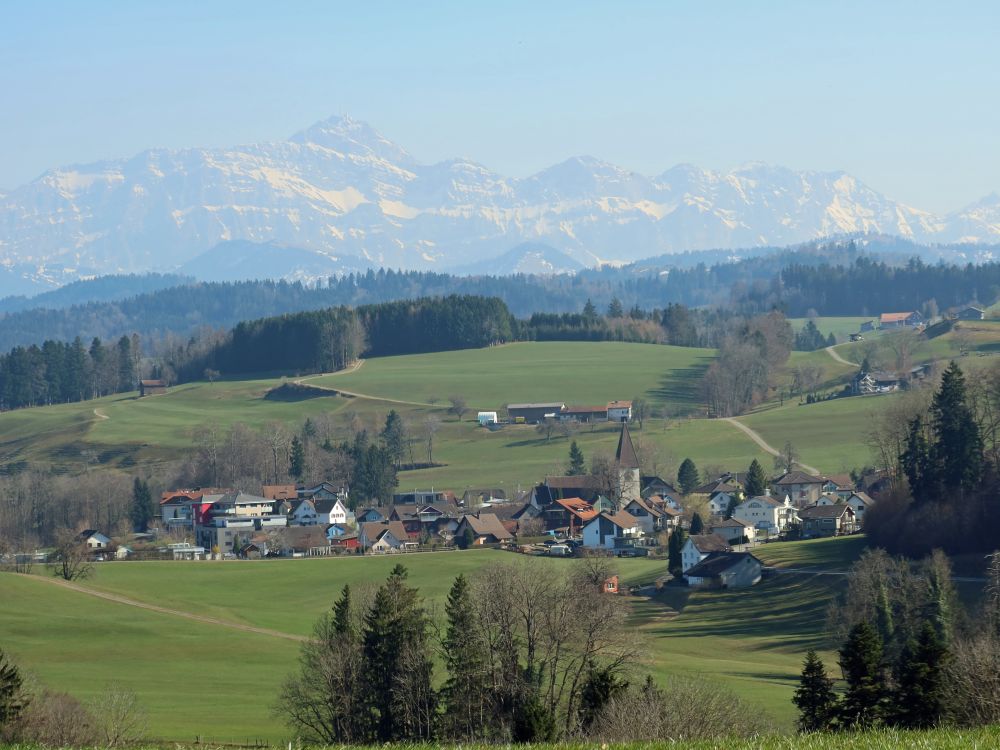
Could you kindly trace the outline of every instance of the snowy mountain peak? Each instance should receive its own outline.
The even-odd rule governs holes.
[[[423,165],[367,123],[348,117],[334,117],[315,123],[286,141],[215,149],[151,150],[129,158],[50,170],[36,180],[0,195],[0,271],[65,282],[83,274],[175,269],[222,243],[270,243],[264,251],[226,244],[194,264],[233,274],[246,264],[255,272],[279,267],[282,254],[288,255],[299,275],[361,265],[443,269],[478,267],[486,260],[498,260],[489,268],[565,270],[574,263],[623,262],[672,252],[795,244],[841,233],[887,233],[918,242],[1000,242],[1000,197],[994,195],[956,213],[941,217],[892,201],[845,172],[798,171],[755,161],[724,172],[681,163],[653,178],[589,156],[575,156],[523,179],[505,177],[467,158]]]
[[[387,161],[399,163],[407,163],[412,161],[410,155],[402,148],[386,138],[378,131],[367,123],[353,118],[348,115],[340,116],[335,115],[325,120],[320,121],[292,136],[289,142],[315,145],[345,153],[367,152]]]

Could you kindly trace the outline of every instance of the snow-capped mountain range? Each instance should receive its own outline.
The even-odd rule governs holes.
[[[465,158],[425,166],[362,121],[335,116],[279,142],[218,149],[150,150],[129,158],[50,170],[34,181],[0,195],[0,269],[55,284],[86,275],[157,270],[197,272],[196,257],[210,258],[218,243],[241,241],[267,244],[270,264],[281,245],[322,255],[321,268],[391,267],[448,270],[469,268],[498,257],[522,243],[543,243],[584,265],[625,261],[686,250],[786,245],[844,233],[871,232],[901,236],[920,243],[1000,242],[1000,196],[992,195],[961,211],[942,216],[894,202],[844,172],[798,171],[756,163],[722,173],[681,164],[657,176],[642,175],[590,157],[575,157],[523,179],[507,178]]]

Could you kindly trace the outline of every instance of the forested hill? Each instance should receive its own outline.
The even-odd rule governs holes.
[[[616,299],[626,308],[649,310],[679,303],[688,307],[720,307],[745,315],[777,308],[796,318],[814,311],[822,315],[875,315],[883,311],[937,308],[941,310],[975,301],[987,306],[1000,298],[1000,262],[977,265],[933,265],[892,254],[879,261],[850,241],[774,251],[765,256],[706,265],[694,254],[678,256],[671,266],[660,265],[667,257],[625,267],[588,270],[573,275],[459,276],[427,272],[370,271],[331,279],[315,288],[287,282],[192,283],[159,289],[168,277],[134,282],[132,289],[151,284],[157,288],[119,300],[87,302],[57,309],[29,309],[0,316],[0,350],[40,343],[46,340],[71,341],[75,338],[109,340],[138,332],[148,348],[179,336],[186,338],[201,328],[230,329],[242,321],[339,306],[358,306],[425,297],[464,295],[499,298],[518,319],[537,313],[579,313],[589,298],[602,311]],[[63,292],[62,300],[94,293],[84,285],[104,283],[118,296],[129,286],[128,276],[112,281],[81,282],[80,288]],[[27,304],[20,299],[5,301],[9,310]],[[38,301],[55,306],[60,298]]]

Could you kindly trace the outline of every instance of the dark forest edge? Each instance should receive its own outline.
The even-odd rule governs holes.
[[[588,297],[602,310],[616,298],[627,309],[637,306],[646,309],[678,304],[690,307],[720,307],[743,315],[779,309],[791,317],[874,315],[886,309],[918,309],[926,315],[977,300],[985,306],[1000,297],[1000,263],[932,264],[899,252],[918,253],[918,245],[901,247],[870,242],[837,241],[814,243],[800,248],[757,250],[752,258],[731,259],[733,254],[697,253],[665,256],[619,268],[590,269],[571,275],[458,276],[446,273],[380,269],[320,280],[314,285],[283,281],[185,282],[179,277],[155,276],[110,277],[83,282],[31,299],[9,298],[0,302],[0,350],[47,340],[71,341],[74,337],[112,339],[138,332],[147,348],[168,344],[172,337],[187,337],[203,328],[230,329],[241,321],[339,306],[359,306],[452,294],[500,298],[519,319],[538,313],[578,313]]]

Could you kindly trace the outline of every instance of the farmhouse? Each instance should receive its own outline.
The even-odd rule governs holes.
[[[854,511],[848,504],[821,505],[817,504],[800,510],[799,514],[802,524],[802,538],[826,537],[853,533],[855,529]]]
[[[900,389],[903,380],[897,375],[881,371],[873,372],[858,372],[851,382],[852,392],[859,395],[894,392]]]
[[[682,572],[685,572],[703,560],[711,553],[732,551],[730,545],[721,537],[715,534],[704,534],[702,535],[692,535],[687,538],[681,552],[682,564]]]
[[[472,543],[476,545],[495,544],[513,540],[513,535],[506,528],[497,516],[491,513],[473,514],[462,516],[454,535],[459,538],[466,534],[466,529],[470,529],[472,533]]]
[[[960,310],[955,317],[960,320],[984,320],[986,315],[985,310],[975,306],[970,306]]]
[[[754,585],[761,580],[763,565],[754,555],[744,552],[713,552],[700,562],[688,569],[683,575],[690,586],[721,589],[736,588],[746,588]]]
[[[607,403],[607,417],[608,421],[619,422],[629,422],[632,418],[632,401],[628,400],[618,400]]]
[[[879,324],[880,329],[896,329],[917,327],[923,324],[924,320],[922,316],[919,312],[913,311],[911,312],[885,313],[881,314]]]
[[[570,406],[564,408],[560,414],[561,419],[585,423],[594,422],[604,422],[608,420],[608,411],[607,406]]]
[[[735,518],[712,522],[706,525],[706,529],[709,534],[714,534],[723,538],[730,544],[752,543],[755,538],[755,529],[753,525],[747,521]]]
[[[154,395],[166,393],[167,389],[167,386],[164,380],[158,379],[148,379],[144,380],[140,380],[140,397],[144,397]]]
[[[514,422],[522,421],[528,424],[536,424],[542,421],[547,417],[558,417],[566,406],[561,402],[549,402],[547,403],[533,403],[507,404],[507,412],[510,420]]]

